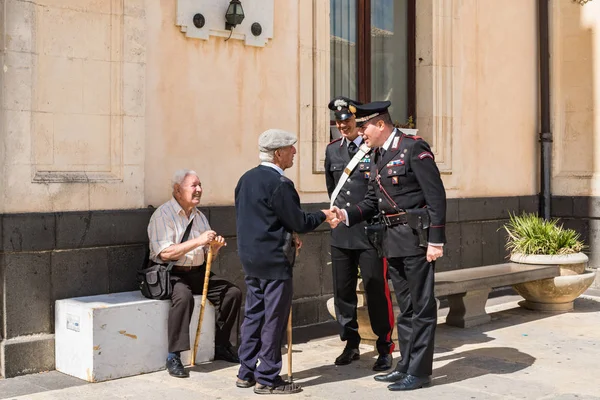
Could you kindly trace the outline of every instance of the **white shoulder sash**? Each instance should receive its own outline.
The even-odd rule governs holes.
[[[370,149],[364,142],[359,148],[357,152],[347,165],[345,168],[341,177],[331,196],[330,207],[332,207],[341,189],[354,169],[360,161],[370,150]]]

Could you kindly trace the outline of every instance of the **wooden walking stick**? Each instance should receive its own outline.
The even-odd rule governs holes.
[[[288,350],[287,354],[288,362],[288,371],[287,371],[289,383],[293,381],[292,370],[292,310],[290,307],[290,310],[287,327],[287,334]]]
[[[194,344],[191,354],[191,366],[195,365],[196,354],[199,343],[200,336],[204,313],[207,296],[210,274],[211,267],[213,255],[213,248],[212,243],[209,246],[206,265],[206,269],[203,288],[199,320],[197,327]]]
[[[287,353],[288,359],[288,378],[289,382],[293,382],[292,367],[292,308],[290,305],[289,319],[288,317],[287,332],[288,354]],[[295,250],[295,254],[296,258],[298,257],[302,243],[296,233],[294,233],[295,236],[294,241],[296,249]]]

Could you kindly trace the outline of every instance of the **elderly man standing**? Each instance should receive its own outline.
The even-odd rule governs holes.
[[[176,377],[189,377],[188,372],[183,368],[179,353],[190,349],[189,326],[194,306],[193,294],[202,294],[206,269],[205,255],[210,245],[217,251],[221,246],[226,245],[224,239],[211,229],[205,215],[197,209],[202,195],[202,187],[197,173],[191,170],[178,170],[172,179],[173,197],[169,201],[158,207],[151,217],[148,228],[151,261],[160,264],[165,264],[174,261],[174,266],[171,272],[172,296],[172,304],[168,318],[168,356],[166,366],[170,375]],[[239,313],[241,302],[241,290],[232,283],[211,273],[209,280],[207,299],[215,306],[216,314],[215,359],[237,363],[239,360],[229,340],[231,332]],[[189,225],[188,237],[182,240]]]
[[[335,218],[328,209],[309,214],[301,209],[299,197],[292,181],[283,175],[284,170],[292,166],[297,138],[292,134],[281,130],[271,129],[259,135],[259,145],[261,164],[245,173],[240,179],[235,190],[238,251],[243,266],[247,288],[245,307],[245,317],[242,325],[239,355],[241,364],[236,385],[243,388],[254,386],[254,392],[258,394],[287,394],[301,392],[300,385],[282,380],[280,374],[282,363],[281,347],[292,302],[292,269],[295,259],[297,240],[295,233],[305,233],[313,230],[326,220]]]

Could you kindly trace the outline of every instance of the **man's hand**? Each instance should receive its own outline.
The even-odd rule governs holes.
[[[293,234],[293,240],[295,244],[295,247],[297,251],[301,249],[302,247],[302,242],[299,236],[295,231]]]
[[[340,222],[344,222],[346,219],[346,215],[341,209],[336,206],[334,206],[329,210],[333,213],[335,213],[336,217]]]
[[[325,210],[321,210],[326,216],[326,220],[329,224],[332,229],[336,227],[340,221],[337,217],[336,213],[329,209],[323,209]]]
[[[227,245],[225,239],[221,236],[217,236],[214,240],[210,242],[210,246],[214,255],[216,255],[220,249],[222,247]]]
[[[208,230],[204,232],[198,237],[199,245],[202,246],[206,245],[213,241],[217,236],[216,232],[212,230]]]
[[[443,256],[443,246],[440,246],[428,245],[427,250],[426,257],[428,262],[431,262]]]

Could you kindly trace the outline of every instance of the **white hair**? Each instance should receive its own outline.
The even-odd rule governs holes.
[[[174,188],[176,184],[181,184],[185,178],[189,175],[193,175],[199,178],[198,174],[193,170],[187,169],[180,169],[175,172],[171,180],[171,187]]]
[[[260,153],[259,151],[259,159],[263,162],[270,162],[272,163],[274,159],[274,151],[270,151],[266,152],[261,151]]]

